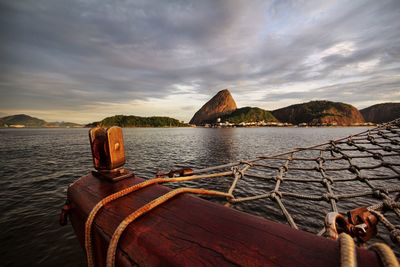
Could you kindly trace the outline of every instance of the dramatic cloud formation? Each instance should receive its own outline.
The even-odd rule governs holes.
[[[49,120],[68,120],[86,122],[114,114],[165,115],[188,121],[195,111],[216,92],[229,87],[240,106],[251,105],[271,109],[313,99],[323,99],[346,102],[361,108],[375,103],[400,100],[400,1],[227,1],[162,1],[26,0],[14,1],[0,0],[0,114],[28,113]]]

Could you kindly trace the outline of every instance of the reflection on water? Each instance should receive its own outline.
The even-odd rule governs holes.
[[[231,162],[236,160],[238,155],[237,151],[238,137],[236,129],[232,128],[227,128],[223,129],[205,129],[204,133],[205,133],[201,143],[203,147],[205,154],[207,165],[209,165],[209,159],[214,159],[218,161],[217,165],[222,164],[227,162]]]
[[[0,129],[0,230],[0,253],[2,266],[85,266],[84,255],[73,233],[71,226],[61,227],[58,224],[59,211],[65,200],[66,186],[93,168],[88,138],[87,129]],[[133,169],[138,176],[151,177],[159,170],[168,170],[181,165],[197,168],[222,164],[242,159],[247,159],[264,154],[274,154],[293,147],[310,145],[362,131],[362,128],[240,128],[223,129],[177,128],[155,129],[151,128],[124,129],[128,169]]]

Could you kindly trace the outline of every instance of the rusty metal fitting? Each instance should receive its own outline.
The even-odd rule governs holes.
[[[362,244],[369,240],[377,234],[377,230],[378,218],[373,214],[366,208],[362,207],[363,208],[358,208],[348,212],[347,214],[349,222],[352,226],[351,230],[353,234],[352,236],[356,237]]]
[[[336,212],[330,212],[326,215],[325,219],[325,223],[326,235],[331,239],[336,240],[339,236],[340,233],[345,232],[347,233],[351,231],[350,230],[349,224],[347,219],[343,214]]]
[[[364,207],[358,208],[348,212],[347,214],[343,214],[336,212],[329,212],[325,218],[325,222],[326,234],[329,238],[333,239],[337,239],[340,233],[346,233],[355,238],[356,238],[359,243],[365,243],[377,234],[377,228],[378,218]]]
[[[72,207],[68,200],[66,202],[61,209],[61,212],[59,218],[59,223],[62,227],[63,226],[67,225],[68,221],[68,216],[70,212]]]
[[[170,170],[170,172],[166,173],[165,173],[161,171],[157,171],[155,175],[156,178],[163,178],[167,176],[167,177],[172,178],[176,176],[184,177],[185,176],[190,176],[194,174],[194,173],[193,169],[189,168],[181,168],[183,169]]]
[[[172,170],[166,175],[171,178],[175,176],[176,175],[178,175],[182,177],[185,176],[189,176],[193,175],[193,170],[190,168],[181,168],[183,169]]]

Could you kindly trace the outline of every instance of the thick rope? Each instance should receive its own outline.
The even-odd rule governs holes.
[[[118,242],[123,232],[127,227],[131,223],[136,219],[169,200],[174,197],[180,194],[187,193],[203,195],[215,196],[224,197],[231,197],[230,194],[217,191],[208,190],[204,189],[188,188],[178,188],[163,195],[143,206],[134,212],[132,213],[121,222],[115,231],[110,241],[107,253],[107,267],[115,267],[115,256]]]
[[[375,251],[378,255],[384,267],[399,267],[399,263],[395,255],[390,247],[385,244],[381,243],[376,243],[372,245],[367,249],[369,249]]]
[[[345,233],[343,233],[339,235],[340,250],[340,259],[341,267],[355,267],[357,266],[356,253],[354,241],[351,236]]]
[[[345,233],[339,234],[340,253],[341,261],[341,267],[357,267],[357,255],[355,247],[355,243],[352,237]],[[385,244],[381,243],[375,243],[367,248],[376,252],[379,258],[382,263],[383,267],[399,267],[399,263],[393,251],[390,247]]]
[[[210,175],[201,175],[184,177],[174,178],[158,178],[147,180],[143,182],[130,187],[126,188],[107,197],[103,199],[93,208],[88,217],[85,226],[85,247],[87,258],[87,262],[89,267],[95,266],[94,261],[94,257],[93,253],[91,235],[92,237],[92,225],[95,217],[100,210],[104,205],[138,190],[154,184],[160,183],[177,182],[181,182],[204,178],[212,178],[216,177],[232,175],[232,171],[226,172],[217,173]]]

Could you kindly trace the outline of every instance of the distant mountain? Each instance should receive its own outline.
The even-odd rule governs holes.
[[[0,119],[0,124],[2,127],[13,126],[35,127],[43,127],[46,125],[46,121],[33,117],[29,116],[25,114],[20,114],[16,115],[8,116],[1,118]]]
[[[121,115],[116,115],[114,116],[105,118],[98,122],[94,122],[85,126],[88,127],[93,127],[97,126],[108,127],[112,126],[129,127],[185,127],[189,125],[178,120],[173,118],[156,116],[150,117],[142,117],[130,115],[131,116]]]
[[[272,111],[272,114],[280,121],[295,124],[305,123],[313,125],[329,124],[344,125],[351,125],[364,123],[364,119],[360,112],[354,107],[348,104],[339,102],[323,101],[311,101],[311,102],[293,105]]]
[[[29,127],[33,128],[38,127],[36,128],[47,127],[81,127],[81,125],[75,123],[67,122],[47,122],[41,119],[36,118],[25,114],[20,114],[16,115],[8,116],[1,118],[0,119],[0,127]]]
[[[259,122],[263,121],[268,122],[278,122],[278,120],[273,116],[271,112],[257,107],[245,107],[237,109],[228,115],[225,115],[221,117],[221,122],[227,121],[232,123],[251,122]]]
[[[400,118],[400,103],[380,103],[382,104],[377,104],[360,110],[361,114],[365,117],[364,118],[367,122],[380,123],[388,122],[398,118]]]
[[[236,103],[228,89],[220,91],[197,111],[192,118],[189,123],[197,125],[202,125],[208,122],[214,121],[218,118],[231,113],[237,109]]]

